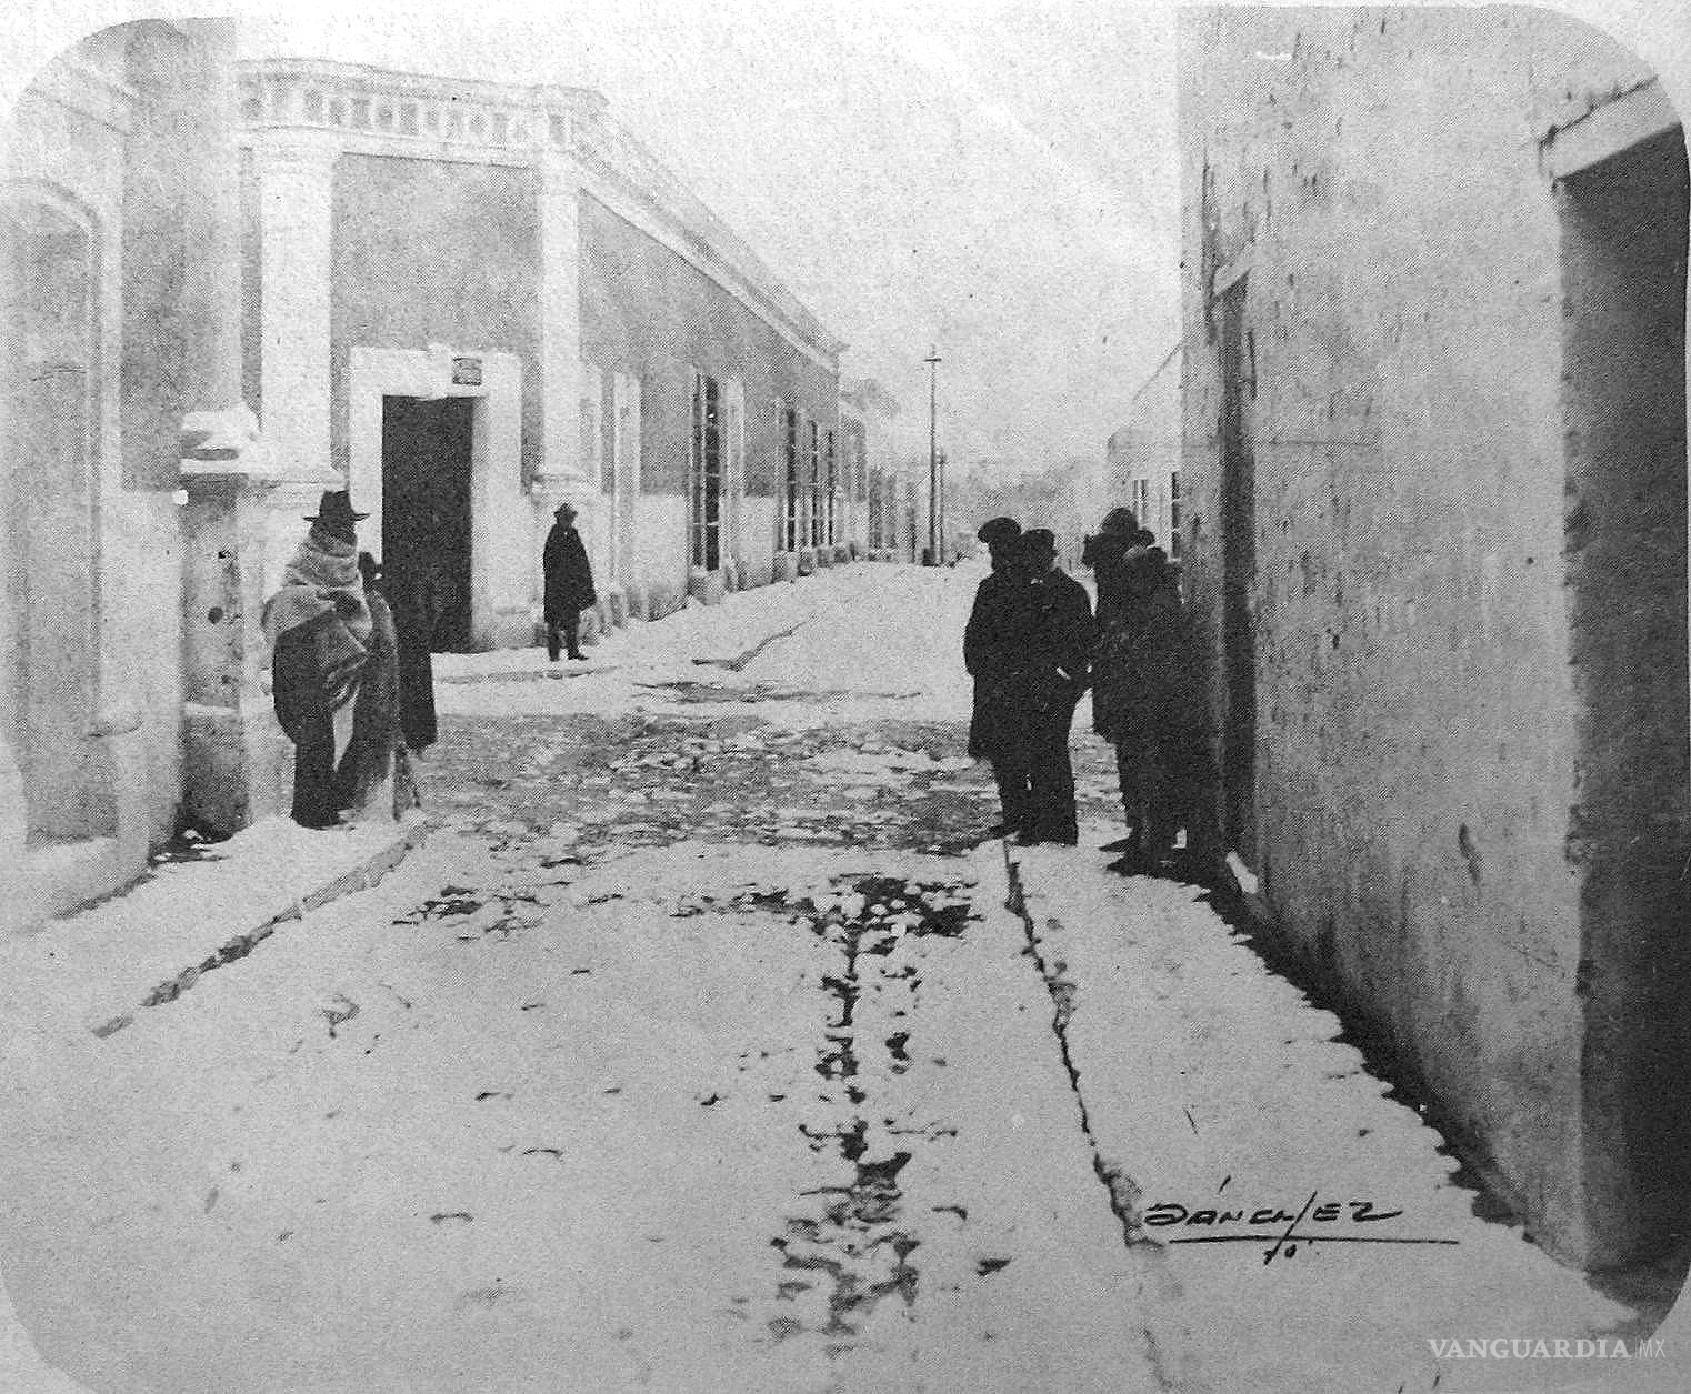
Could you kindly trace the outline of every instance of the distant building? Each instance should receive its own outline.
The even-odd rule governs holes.
[[[1125,501],[1125,489],[1118,498],[1104,459],[1076,457],[1043,468],[1017,471],[1002,461],[983,462],[965,476],[959,489],[956,510],[960,532],[972,537],[981,523],[992,516],[1014,517],[1025,529],[1044,528],[1055,534],[1059,566],[1072,573],[1085,575],[1080,559],[1086,535],[1095,531],[1105,512]]]
[[[842,347],[731,230],[611,118],[598,92],[430,77],[331,62],[273,59],[240,65],[247,271],[246,386],[273,449],[344,473],[394,584],[425,586],[446,600],[437,647],[473,648],[531,643],[540,600],[538,556],[556,504],[571,501],[607,600],[605,619],[667,612],[690,592],[704,599],[810,568],[840,525],[839,355]]]
[[[1440,1113],[1440,1122],[1516,1207],[1536,1241],[1571,1263],[1607,1269],[1685,1250],[1691,1207],[1691,936],[1687,936],[1688,723],[1685,281],[1688,183],[1682,126],[1651,71],[1589,28],[1539,8],[1363,10],[1211,9],[1184,15],[1180,96],[1184,195],[1183,532],[1186,591],[1211,644],[1220,832],[1258,877],[1279,945],[1297,953]]]
[[[1131,507],[1142,527],[1152,532],[1171,560],[1178,563],[1182,552],[1181,451],[1181,410],[1180,399],[1181,347],[1177,344],[1132,398],[1128,421],[1108,438],[1106,457],[1111,504]]]
[[[834,521],[832,541],[854,557],[868,555],[880,549],[876,539],[885,522],[879,481],[887,472],[885,422],[898,413],[899,405],[874,379],[861,379],[842,384],[840,396],[840,424],[843,462],[842,502]]]

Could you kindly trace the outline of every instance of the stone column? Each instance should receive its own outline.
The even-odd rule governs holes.
[[[253,146],[259,183],[261,246],[261,388],[265,453],[281,469],[322,472],[330,461],[330,382],[332,182],[337,146],[333,138],[306,131],[266,133]]]
[[[188,277],[203,290],[201,408],[183,420],[184,540],[184,814],[203,829],[229,832],[285,809],[292,751],[275,721],[265,679],[270,654],[259,623],[270,564],[272,516],[279,503],[297,503],[323,489],[341,487],[341,476],[329,470],[329,199],[333,146],[289,140],[263,144],[258,156],[263,242],[262,388],[265,411],[264,433],[241,396],[241,277],[238,172],[232,142],[209,162],[207,235],[196,244]],[[216,93],[233,118],[234,86],[225,66]]]
[[[599,480],[588,480],[584,466],[582,416],[585,397],[580,286],[581,244],[580,204],[583,174],[572,155],[549,145],[537,152],[536,165],[540,242],[540,367],[542,402],[542,461],[530,486],[535,512],[535,604],[538,617],[541,594],[540,545],[551,525],[553,510],[566,499],[578,510],[577,528],[585,540],[590,540],[598,523]]]

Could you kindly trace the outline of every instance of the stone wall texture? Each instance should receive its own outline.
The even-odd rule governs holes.
[[[1688,980],[1669,931],[1685,917],[1662,868],[1685,866],[1686,674],[1683,341],[1684,145],[1675,144],[1681,201],[1661,217],[1682,258],[1650,288],[1671,308],[1647,329],[1581,329],[1606,268],[1581,273],[1569,195],[1540,170],[1540,140],[1550,127],[1650,79],[1636,59],[1586,27],[1537,10],[1202,10],[1182,19],[1184,585],[1211,646],[1211,705],[1223,778],[1217,818],[1261,881],[1281,941],[1331,988],[1554,1253],[1599,1268],[1669,1245],[1687,1208],[1686,1119],[1659,1092],[1687,1063],[1679,1009]],[[1579,437],[1616,399],[1582,407],[1565,383],[1624,343],[1677,424],[1637,468],[1616,468],[1617,442],[1580,454]],[[1606,617],[1637,643],[1634,660],[1596,640]],[[1236,405],[1239,447],[1229,450],[1222,416]],[[1582,556],[1589,535],[1605,538],[1606,559]],[[1606,852],[1580,841],[1593,818]],[[1232,350],[1236,399],[1221,385]]]

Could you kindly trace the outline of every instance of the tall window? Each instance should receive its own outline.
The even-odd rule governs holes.
[[[635,515],[640,488],[640,379],[619,372],[612,380],[612,437],[609,530],[611,539],[610,576],[613,582],[625,582],[633,578]]]
[[[723,549],[728,559],[737,563],[743,562],[743,526],[746,492],[744,407],[743,382],[737,377],[727,379],[722,391],[722,412],[723,500],[722,521]]]
[[[836,432],[829,430],[826,434],[825,444],[826,454],[826,543],[831,546],[839,543],[840,502],[839,474],[836,446]]]
[[[1178,562],[1181,558],[1182,534],[1182,513],[1180,487],[1180,470],[1172,470],[1169,477],[1170,519],[1169,544],[1169,554],[1171,561]]]
[[[809,546],[813,548],[821,545],[823,540],[824,518],[823,481],[819,425],[813,421],[809,423]]]
[[[1130,481],[1130,506],[1141,527],[1151,528],[1152,522],[1149,516],[1150,507],[1149,490],[1149,480],[1142,478],[1135,478]]]
[[[789,407],[784,410],[785,464],[782,540],[783,550],[791,552],[798,549],[801,537],[799,511],[800,485],[799,462],[799,418],[796,410]]]
[[[721,564],[722,500],[722,440],[720,391],[718,382],[696,371],[693,375],[690,468],[690,560],[692,565],[708,571],[717,570]]]

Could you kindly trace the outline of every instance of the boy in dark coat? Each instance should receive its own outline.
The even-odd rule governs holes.
[[[1069,740],[1074,710],[1089,681],[1093,628],[1091,605],[1084,588],[1057,567],[1055,538],[1048,530],[1036,529],[1023,533],[1019,552],[1028,577],[1019,597],[1015,630],[1019,652],[1012,684],[1022,719],[1022,739],[1014,744],[1015,755],[1025,769],[1029,792],[1029,818],[1017,841],[1024,845],[1042,842],[1076,845],[1078,833]]]
[[[543,554],[544,589],[543,615],[547,625],[549,658],[553,663],[559,660],[561,646],[566,645],[569,659],[586,661],[579,647],[579,620],[581,611],[598,603],[585,546],[573,525],[578,513],[565,501],[555,511],[556,521],[546,541]]]
[[[1022,531],[1014,519],[999,516],[982,525],[976,536],[988,546],[993,571],[979,586],[964,636],[964,665],[975,681],[968,749],[971,757],[991,761],[1000,798],[1001,820],[992,831],[995,836],[1021,832],[1029,818],[1029,789],[1025,764],[1010,749],[1020,738],[1019,719],[1010,682],[1017,655],[1016,641],[1017,597],[1027,580],[1016,551]]]

